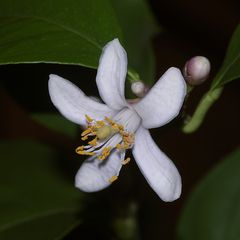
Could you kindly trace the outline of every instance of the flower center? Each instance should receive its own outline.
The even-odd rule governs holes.
[[[125,130],[123,125],[120,124],[106,116],[103,120],[97,121],[93,119],[87,115],[85,115],[87,123],[87,129],[81,133],[81,139],[84,141],[88,141],[86,145],[83,145],[76,148],[76,153],[82,155],[96,156],[100,161],[107,159],[113,149],[117,149],[119,151],[124,151],[131,148],[134,143],[134,134],[129,132]],[[122,160],[122,164],[125,165],[130,162],[130,158],[126,158],[128,159]],[[118,176],[113,176],[108,182],[112,182],[116,180]],[[118,137],[113,138],[116,134]]]
[[[97,128],[96,135],[99,140],[103,140],[106,139],[114,133],[115,131],[112,130],[114,129],[110,126],[104,125],[106,126],[103,126],[98,129]]]

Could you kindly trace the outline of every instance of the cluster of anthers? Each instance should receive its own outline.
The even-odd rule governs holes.
[[[81,134],[81,139],[84,141],[88,141],[87,145],[83,145],[76,148],[76,153],[82,155],[96,156],[100,161],[105,160],[110,155],[112,150],[116,149],[119,151],[124,151],[128,149],[132,148],[134,141],[134,134],[128,132],[124,129],[123,125],[117,123],[113,120],[105,116],[104,120],[97,121],[93,119],[87,115],[85,115],[87,123],[87,128]],[[119,134],[121,136],[121,140],[115,145],[111,146],[107,143],[115,134]],[[112,176],[109,180],[110,184],[116,180],[117,180],[118,176]],[[122,165],[128,164],[130,160],[129,157],[122,161]]]

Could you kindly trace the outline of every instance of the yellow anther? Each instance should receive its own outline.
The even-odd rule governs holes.
[[[122,125],[118,124],[119,131],[124,131],[124,127]]]
[[[113,125],[111,124],[114,124],[113,119],[112,121],[109,117],[105,116],[104,120],[105,118],[105,122],[106,120],[109,124]]]
[[[109,183],[112,183],[118,179],[118,176],[115,175],[113,176],[109,179]]]
[[[81,136],[83,136],[87,134],[91,133],[92,129],[91,131],[91,128],[89,128],[87,129],[81,133]]]
[[[84,141],[88,139],[88,135],[85,135],[85,136],[80,139]]]
[[[129,163],[130,162],[130,158],[129,157],[127,158],[126,159],[122,161],[122,165],[125,165]]]
[[[119,128],[117,124],[113,124],[112,127],[113,129],[119,131]]]
[[[84,150],[84,146],[81,146],[77,147],[75,151],[76,151],[77,154],[79,151],[83,151]]]
[[[131,134],[125,132],[123,135],[124,148],[130,148],[131,146],[134,142],[134,136],[135,135]]]
[[[106,125],[105,124],[104,121],[96,121],[97,125],[102,126]]]
[[[96,146],[97,144],[97,138],[92,139],[94,140],[88,142],[88,144],[92,146]]]
[[[77,154],[82,155],[86,155],[91,156],[95,155],[95,152],[79,151],[76,151]]]
[[[122,149],[122,145],[118,143],[116,146],[117,149]]]
[[[85,117],[88,122],[92,122],[94,120],[91,118],[87,115],[85,115]]]
[[[99,160],[103,160],[107,158],[110,154],[111,151],[111,147],[106,147],[102,150],[102,154],[99,156],[98,157]]]

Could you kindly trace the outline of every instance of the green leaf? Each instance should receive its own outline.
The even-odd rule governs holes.
[[[11,0],[7,1],[0,1],[0,64],[29,63],[37,63],[41,62],[48,63],[73,64],[91,67],[97,67],[102,48],[106,43],[116,37],[121,38],[121,32],[111,5],[108,0],[95,1],[91,0],[86,1],[82,0],[44,0],[40,1],[24,0]]]
[[[72,138],[73,138],[76,136],[77,130],[77,125],[71,122],[65,118],[58,114],[44,113],[36,113],[32,115],[32,118],[39,123],[50,129],[66,135]]]
[[[46,240],[59,239],[79,223],[79,220],[76,215],[81,206],[79,191],[75,189],[73,185],[64,179],[64,175],[60,174],[57,162],[55,162],[56,153],[47,147],[33,142],[11,142],[10,141],[0,143],[0,210],[0,240],[15,239],[48,239]]]
[[[239,24],[235,31],[230,42],[227,52],[224,62],[219,72],[215,78],[212,83],[211,89],[213,90],[220,87],[233,80],[240,78],[240,26]]]
[[[178,234],[182,240],[201,240],[205,239],[210,240],[236,240],[240,239],[240,230],[239,226],[240,220],[240,148],[230,155],[206,176],[206,178],[202,180],[190,197],[183,212],[178,230]]]
[[[112,2],[124,34],[124,45],[127,51],[128,55],[129,66],[133,68],[140,74],[141,80],[150,85],[152,85],[154,81],[155,73],[155,61],[151,45],[151,39],[159,30],[152,14],[146,1],[144,0],[135,0],[131,1],[127,0],[112,0]]]
[[[26,239],[43,240],[55,240],[62,239],[74,228],[81,223],[78,220],[77,222],[75,214],[69,211],[67,212],[60,212],[49,214],[46,216],[30,219],[24,220],[21,222],[17,222],[12,224],[5,229],[1,229],[0,236],[2,240],[8,240],[21,239],[28,240]]]

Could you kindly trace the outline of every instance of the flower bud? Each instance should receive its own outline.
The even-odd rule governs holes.
[[[206,57],[202,56],[196,56],[187,61],[186,63],[183,72],[185,79],[190,85],[195,86],[202,84],[208,77],[210,70],[211,66],[209,61]]]
[[[143,97],[147,92],[148,91],[148,87],[141,81],[135,81],[137,82],[133,82],[131,85],[131,89],[134,94],[139,97]]]

